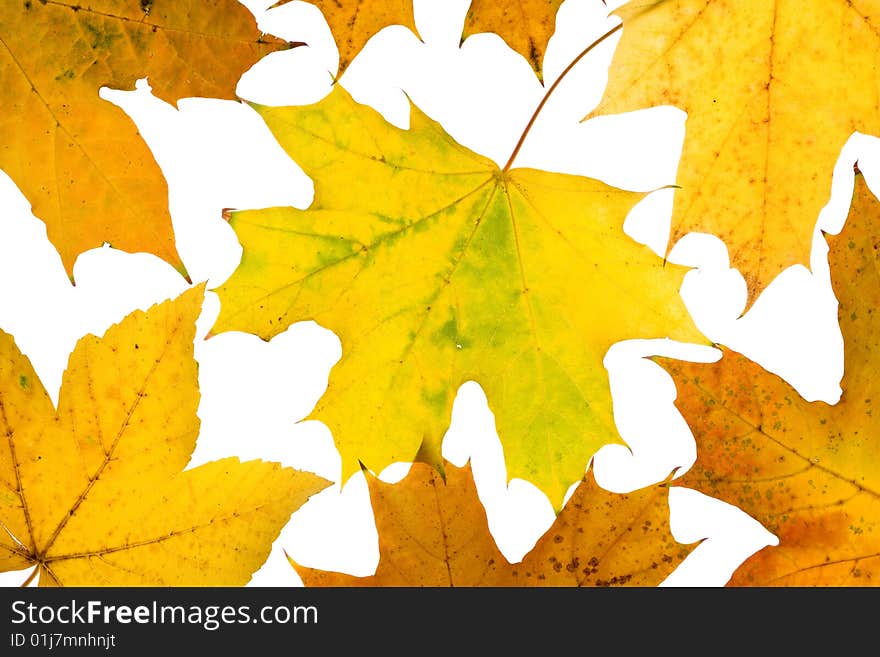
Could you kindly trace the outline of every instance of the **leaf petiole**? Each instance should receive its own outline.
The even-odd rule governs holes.
[[[501,171],[507,172],[511,167],[533,125],[549,98],[561,82],[580,60],[586,56],[591,51],[617,32],[623,27],[623,23],[619,23],[590,44],[574,58],[560,74],[553,83],[547,90],[531,116],[511,154]]]
[[[21,588],[25,588],[29,586],[33,581],[37,575],[39,571],[39,566],[35,566],[32,571],[26,579],[20,586]]]

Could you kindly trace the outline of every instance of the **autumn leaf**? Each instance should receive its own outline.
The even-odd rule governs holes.
[[[271,544],[294,510],[329,483],[320,478],[272,463],[227,458],[185,471],[199,431],[197,365],[192,355],[195,324],[204,294],[202,285],[173,300],[136,312],[108,330],[103,337],[85,336],[75,347],[63,379],[57,413],[27,358],[19,352],[11,336],[0,331],[0,425],[5,436],[0,448],[0,571],[37,566],[41,585],[155,585],[243,585],[268,556]]]
[[[617,440],[603,359],[608,348],[619,339],[669,335],[682,340],[701,339],[677,293],[685,270],[665,262],[622,232],[623,219],[643,194],[618,190],[592,179],[528,169],[505,169],[457,144],[438,124],[413,107],[410,130],[397,129],[337,86],[323,101],[306,107],[255,107],[285,149],[315,181],[315,201],[307,211],[286,207],[232,213],[230,220],[245,251],[237,271],[219,290],[222,309],[214,331],[245,330],[268,340],[299,320],[315,320],[341,338],[343,358],[332,372],[328,389],[311,416],[329,425],[343,458],[343,481],[365,464],[375,472],[396,461],[413,461],[424,444],[420,458],[437,465],[456,390],[469,379],[481,384],[494,411],[510,477],[526,478],[547,493],[557,510],[569,485],[579,480],[592,454],[602,445]]]
[[[472,35],[479,33],[496,33],[515,51],[524,57],[535,71],[539,79],[543,82],[543,72],[542,65],[548,42],[555,29],[556,15],[563,0],[472,0],[465,20],[462,41]]]
[[[185,273],[176,250],[167,199],[167,187],[161,171],[133,123],[121,109],[99,97],[99,88],[133,89],[137,79],[147,77],[156,96],[172,103],[187,95],[234,99],[238,77],[262,56],[292,45],[260,34],[249,11],[236,0],[92,0],[88,2],[43,0],[5,0],[0,6],[0,167],[14,180],[46,225],[49,239],[58,250],[70,277],[78,254],[106,243],[124,251],[153,253]]]
[[[391,485],[366,472],[379,538],[380,561],[374,576],[362,577],[304,567],[290,560],[306,587],[449,586],[657,586],[693,549],[675,542],[670,533],[666,484],[659,484],[626,494],[613,494],[598,487],[589,471],[552,525],[520,563],[511,564],[501,555],[489,531],[485,511],[477,496],[470,465],[460,468],[445,464],[446,482],[433,467],[416,463],[403,481]]]
[[[876,310],[880,304],[880,266],[876,237],[880,231],[880,208],[859,174],[850,215],[840,236],[828,237],[832,283],[839,302],[838,315],[845,346],[843,393],[837,405],[804,401],[792,387],[739,354],[725,349],[723,359],[710,365],[661,360],[678,385],[678,407],[690,423],[697,442],[698,461],[679,482],[740,507],[778,536],[779,546],[758,551],[733,574],[731,585],[824,585],[841,586],[880,585],[880,448],[878,420],[873,414],[873,400],[880,399],[876,374],[880,365],[877,337],[879,332]]]
[[[339,61],[337,78],[343,74],[356,55],[360,52],[370,38],[384,28],[393,25],[401,25],[418,34],[415,24],[412,0],[309,0],[309,4],[316,6],[322,13],[336,41],[339,53]],[[291,0],[279,0],[272,7],[288,4]]]
[[[728,245],[732,264],[742,272],[747,282],[749,304],[782,269],[797,263],[808,266],[814,220],[829,198],[832,172],[843,144],[855,131],[880,132],[880,115],[875,71],[880,65],[880,6],[876,0],[854,3],[847,0],[811,0],[807,2],[738,2],[730,0],[655,0],[651,2],[630,2],[614,12],[623,19],[623,34],[612,61],[604,100],[590,116],[628,111],[660,105],[672,105],[688,112],[686,134],[678,173],[670,245],[690,231],[714,233]]]
[[[488,32],[497,34],[514,50],[524,57],[543,81],[542,63],[548,42],[554,31],[556,14],[563,0],[472,0],[464,22],[462,41],[473,34]],[[412,0],[309,0],[321,10],[336,40],[339,51],[339,65],[338,76],[342,75],[356,55],[362,50],[368,40],[382,29],[391,25],[401,25],[418,34],[415,24]],[[284,0],[273,6],[286,4],[291,0]]]

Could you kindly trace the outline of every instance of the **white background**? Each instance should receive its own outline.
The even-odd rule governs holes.
[[[311,201],[312,183],[278,146],[257,115],[244,103],[204,99],[182,99],[176,108],[154,98],[143,80],[136,91],[101,90],[101,96],[126,110],[138,126],[166,176],[178,249],[193,281],[217,288],[233,273],[242,254],[234,233],[220,215],[223,208],[253,208],[291,204],[304,209]],[[461,143],[503,165],[544,91],[529,65],[495,34],[476,35],[459,45],[468,0],[414,0],[419,37],[399,25],[385,29],[370,41],[339,82],[360,101],[371,105],[399,127],[408,127],[409,98]],[[268,343],[247,334],[230,332],[204,339],[219,311],[219,298],[209,292],[199,324],[194,353],[200,365],[201,432],[191,466],[229,455],[278,461],[338,481],[340,461],[328,430],[319,422],[301,422],[324,391],[331,368],[342,353],[336,336],[311,322],[298,323]],[[55,401],[67,358],[77,339],[89,332],[98,334],[133,310],[180,294],[188,285],[169,265],[148,254],[126,254],[106,247],[82,254],[74,267],[76,286],[71,286],[39,220],[12,181],[0,173],[0,328],[14,335]],[[686,275],[681,294],[706,337],[740,351],[788,380],[806,399],[835,403],[839,397],[843,346],[836,320],[836,302],[830,288],[825,243],[817,232],[811,272],[799,265],[784,272],[741,319],[746,289],[739,273],[729,268],[726,247],[713,236],[689,235],[677,245],[670,259],[697,268]],[[581,122],[601,96],[617,35],[586,57],[562,82],[521,150],[515,164],[590,176],[623,188],[649,191],[673,183],[687,119],[683,111],[666,106]],[[697,456],[691,433],[674,406],[675,388],[663,370],[640,356],[656,354],[710,362],[720,355],[714,350],[657,338],[652,341],[621,341],[606,356],[619,431],[629,446],[602,447],[592,462],[599,484],[620,493],[660,481],[676,468],[687,469]],[[460,388],[442,452],[458,466],[470,459],[493,536],[509,561],[520,560],[554,519],[548,500],[527,481],[506,479],[502,453],[485,397],[476,381]],[[378,563],[377,537],[363,477],[357,474],[342,488],[337,484],[313,498],[294,515],[250,585],[302,585],[282,551],[304,565],[367,576]],[[330,31],[316,7],[298,1],[267,11],[273,0],[245,0],[264,31],[310,46],[268,56],[243,76],[237,90],[241,98],[270,105],[314,103],[328,93],[338,57]],[[777,539],[738,509],[681,487],[669,493],[673,534],[682,543],[706,539],[663,584],[667,586],[721,586],[745,557]],[[619,22],[599,0],[566,0],[543,64],[547,86],[586,45]],[[852,189],[852,162],[858,158],[870,184],[878,140],[856,134],[846,146],[835,171],[833,193],[818,226],[836,233],[846,216]],[[661,253],[665,250],[673,191],[651,192],[626,220],[626,232]],[[24,571],[0,575],[0,584],[17,585],[27,577]],[[406,464],[390,467],[382,477],[393,482],[406,472]]]

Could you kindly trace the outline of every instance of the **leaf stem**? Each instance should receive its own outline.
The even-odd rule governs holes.
[[[511,167],[534,123],[547,102],[549,98],[561,82],[579,61],[600,44],[620,30],[623,26],[623,23],[619,23],[581,51],[561,73],[547,90],[531,116],[502,171],[507,172]]]
[[[26,588],[34,579],[38,573],[39,569],[39,566],[35,566],[32,571],[26,579],[20,586],[22,588]]]

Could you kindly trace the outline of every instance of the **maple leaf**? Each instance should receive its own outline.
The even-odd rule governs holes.
[[[554,31],[556,14],[563,0],[472,0],[464,22],[462,41],[474,34],[487,32],[497,34],[514,50],[525,58],[535,71],[539,79],[543,81],[542,63],[548,42]],[[412,0],[310,0],[310,4],[317,6],[322,12],[337,42],[339,53],[339,68],[337,77],[341,76],[369,39],[382,29],[391,25],[402,25],[418,35],[413,12]],[[286,4],[291,0],[283,0],[273,6]]]
[[[449,421],[455,390],[469,379],[482,384],[495,415],[510,475],[536,483],[558,508],[569,485],[580,478],[591,455],[602,445],[615,439],[610,393],[602,361],[607,350],[617,339],[671,335],[681,340],[701,339],[677,293],[685,270],[665,262],[622,232],[623,219],[643,194],[619,190],[587,178],[528,169],[504,169],[456,143],[441,127],[413,106],[410,130],[397,129],[337,86],[325,99],[311,106],[275,108],[255,106],[283,147],[315,181],[315,201],[307,211],[284,207],[231,213],[230,219],[244,250],[240,266],[218,291],[222,307],[214,331],[243,330],[268,340],[299,320],[314,320],[338,334],[344,355],[331,374],[328,389],[311,416],[329,425],[343,458],[343,480],[360,469],[360,461],[376,472],[395,461],[412,461],[423,445],[421,458],[440,466],[440,443]]]
[[[832,284],[839,302],[838,316],[845,344],[843,395],[836,405],[804,401],[792,387],[741,355],[727,349],[718,363],[702,365],[657,359],[674,378],[678,391],[677,406],[690,422],[697,444],[698,461],[679,482],[740,507],[778,536],[780,546],[761,550],[744,563],[732,576],[731,585],[880,585],[880,457],[878,416],[873,415],[873,400],[880,399],[876,375],[880,362],[877,340],[879,332],[876,309],[880,303],[880,265],[876,239],[880,226],[880,207],[858,174],[851,211],[841,234],[828,239]]]
[[[462,41],[474,34],[487,32],[497,34],[515,51],[524,57],[532,67],[539,79],[543,82],[543,74],[542,65],[548,42],[555,29],[556,15],[563,0],[472,0],[466,18],[463,31]]]
[[[430,465],[415,463],[403,481],[390,485],[365,472],[379,536],[380,561],[374,576],[362,577],[304,567],[289,559],[306,586],[434,586],[657,586],[687,555],[693,548],[676,543],[669,532],[666,484],[659,484],[626,494],[614,494],[600,488],[588,471],[550,528],[518,564],[510,564],[497,547],[489,531],[485,511],[478,498],[469,463],[463,469],[445,463],[445,481]]]
[[[186,274],[176,250],[167,201],[167,186],[158,165],[130,119],[120,108],[98,97],[101,86],[132,90],[137,79],[148,76],[155,95],[171,103],[186,95],[234,99],[239,75],[265,54],[295,45],[260,35],[248,10],[235,0],[91,0],[87,3],[46,0],[6,0],[0,4],[0,87],[0,165],[14,180],[46,225],[49,239],[58,250],[69,277],[78,254],[106,243],[121,250],[151,252]]]
[[[370,38],[382,29],[392,25],[402,25],[418,35],[415,23],[412,0],[309,0],[309,4],[316,6],[322,13],[336,41],[339,53],[339,61],[337,78],[343,74],[356,55],[360,52]],[[273,8],[287,4],[292,0],[281,0],[273,4]]]
[[[589,116],[621,112],[659,105],[673,105],[688,112],[687,127],[678,174],[670,246],[689,231],[714,233],[729,246],[732,264],[746,277],[749,307],[763,288],[784,268],[799,263],[808,266],[814,220],[829,198],[832,171],[844,142],[856,131],[876,133],[880,128],[875,72],[880,63],[880,1],[854,3],[847,0],[811,0],[807,2],[738,2],[730,0],[657,0],[650,2],[631,2],[614,12],[623,19],[623,35],[613,57],[603,102]]]
[[[41,585],[243,585],[268,556],[271,544],[294,510],[329,483],[321,478],[272,463],[226,458],[185,471],[199,430],[197,368],[193,355],[195,323],[204,293],[201,285],[175,299],[133,313],[100,337],[86,336],[77,343],[64,375],[57,413],[27,358],[19,352],[11,336],[0,331],[0,425],[5,436],[0,451],[0,570],[14,570],[36,565]]]

